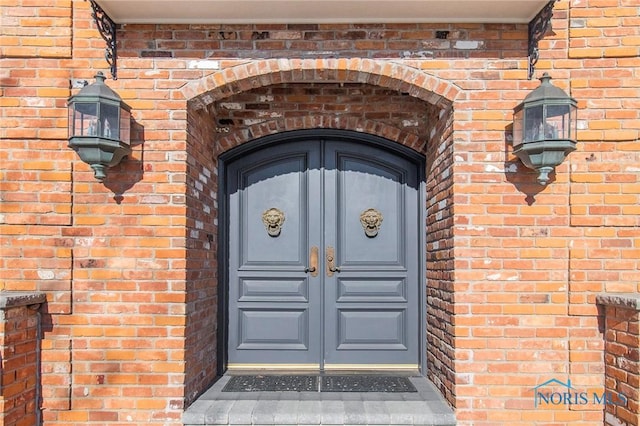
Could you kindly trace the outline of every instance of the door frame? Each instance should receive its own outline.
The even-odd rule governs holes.
[[[279,133],[258,138],[233,148],[219,155],[218,160],[218,189],[217,193],[218,209],[218,225],[217,256],[218,266],[217,295],[218,299],[217,324],[217,373],[220,377],[226,372],[228,363],[229,295],[228,281],[229,277],[228,261],[229,251],[229,234],[228,230],[229,208],[227,201],[226,186],[227,166],[244,155],[276,144],[311,138],[318,139],[328,138],[377,147],[401,156],[415,164],[418,176],[418,206],[424,206],[426,195],[425,171],[426,161],[425,156],[399,143],[374,135],[348,130],[319,128],[313,129],[297,130]],[[419,269],[418,273],[419,285],[418,317],[420,321],[418,334],[423,337],[418,342],[418,357],[421,374],[426,376],[426,260],[425,233],[421,232],[418,236],[419,252]],[[426,230],[426,210],[422,207],[419,211],[419,225]]]

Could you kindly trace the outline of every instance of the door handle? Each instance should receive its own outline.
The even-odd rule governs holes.
[[[331,246],[327,246],[326,250],[326,254],[327,276],[330,276],[329,277],[333,276],[334,272],[340,272],[340,268],[336,266],[335,265],[335,255],[334,248]]]
[[[310,272],[312,277],[316,277],[318,274],[318,247],[314,246],[312,246],[310,250],[309,267],[305,269],[305,272],[309,273]]]

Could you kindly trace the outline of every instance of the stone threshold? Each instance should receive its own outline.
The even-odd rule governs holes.
[[[227,374],[221,378],[183,413],[182,419],[184,426],[242,425],[266,426],[279,425],[385,425],[456,426],[454,412],[429,380],[421,376],[413,376],[409,378],[418,392],[398,392],[389,393],[373,392],[222,392],[222,388],[226,385],[231,376]]]

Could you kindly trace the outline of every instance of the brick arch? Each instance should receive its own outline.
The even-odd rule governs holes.
[[[288,131],[320,128],[331,129],[352,130],[382,137],[402,144],[418,152],[423,152],[426,145],[416,134],[376,121],[359,119],[355,117],[342,117],[326,114],[315,114],[304,117],[296,117],[285,119],[267,121],[253,125],[248,128],[234,132],[218,139],[217,144],[223,151],[264,136]]]
[[[252,61],[219,71],[185,85],[181,91],[193,108],[200,109],[218,100],[259,87],[283,83],[312,82],[331,82],[364,83],[400,91],[439,107],[446,108],[461,94],[462,90],[450,82],[441,79],[414,68],[396,62],[360,58],[342,59],[269,59]]]
[[[409,147],[425,155],[427,162],[425,173],[426,209],[425,213],[429,230],[425,238],[426,246],[434,248],[426,258],[427,297],[430,301],[428,315],[427,374],[453,405],[456,387],[451,378],[455,376],[455,357],[447,355],[451,340],[450,323],[441,319],[452,317],[453,307],[453,266],[453,117],[454,103],[466,93],[451,83],[398,63],[365,59],[270,59],[255,61],[212,73],[183,87],[180,92],[188,102],[187,115],[187,202],[186,217],[189,230],[187,246],[187,290],[189,298],[199,302],[188,304],[186,335],[190,345],[185,358],[185,393],[188,403],[216,378],[215,366],[221,369],[216,351],[218,347],[217,316],[210,307],[218,302],[219,275],[216,268],[202,266],[217,264],[220,243],[219,224],[210,218],[217,216],[218,160],[221,153],[246,142],[268,135],[287,131],[320,128],[348,130],[379,136]],[[215,102],[262,87],[274,86],[284,83],[343,83],[367,84],[406,94],[428,106],[430,133],[423,138],[396,123],[388,123],[369,117],[343,115],[317,111],[305,116],[292,116],[268,120],[221,134],[212,116]]]

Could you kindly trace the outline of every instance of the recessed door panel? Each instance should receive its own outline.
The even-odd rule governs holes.
[[[239,208],[242,219],[240,231],[243,242],[241,267],[259,267],[266,264],[282,266],[302,265],[303,246],[307,243],[307,219],[305,201],[307,197],[306,172],[306,159],[302,154],[285,158],[244,171],[241,175],[243,189]],[[267,228],[264,217],[271,209],[282,215],[281,223],[276,223],[273,230]]]
[[[407,321],[405,309],[393,309],[389,308],[381,309],[355,308],[342,308],[338,310],[338,333],[337,350],[365,350],[369,351],[394,349],[395,350],[406,350],[406,339]]]
[[[392,170],[390,164],[368,161],[358,157],[352,157],[347,154],[339,154],[338,160],[337,191],[336,197],[338,217],[338,226],[340,240],[342,265],[369,268],[381,266],[389,266],[404,267],[404,252],[403,237],[405,233],[404,214],[404,194],[402,182],[405,180],[401,170]],[[369,211],[378,216],[379,225],[372,232],[362,223]]]
[[[308,281],[306,278],[294,277],[289,278],[285,277],[271,278],[272,277],[258,278],[246,277],[239,280],[240,287],[239,292],[239,301],[244,302],[274,302],[281,301],[308,302]]]
[[[389,278],[383,277],[361,278],[363,277],[351,278],[344,278],[338,277],[337,281],[338,285],[338,293],[337,302],[407,302],[406,295],[407,291],[405,277]]]
[[[240,309],[239,314],[240,332],[238,349],[261,349],[300,350],[304,351],[308,350],[307,338],[308,320],[308,313],[306,309],[300,309],[272,306],[272,309]]]

